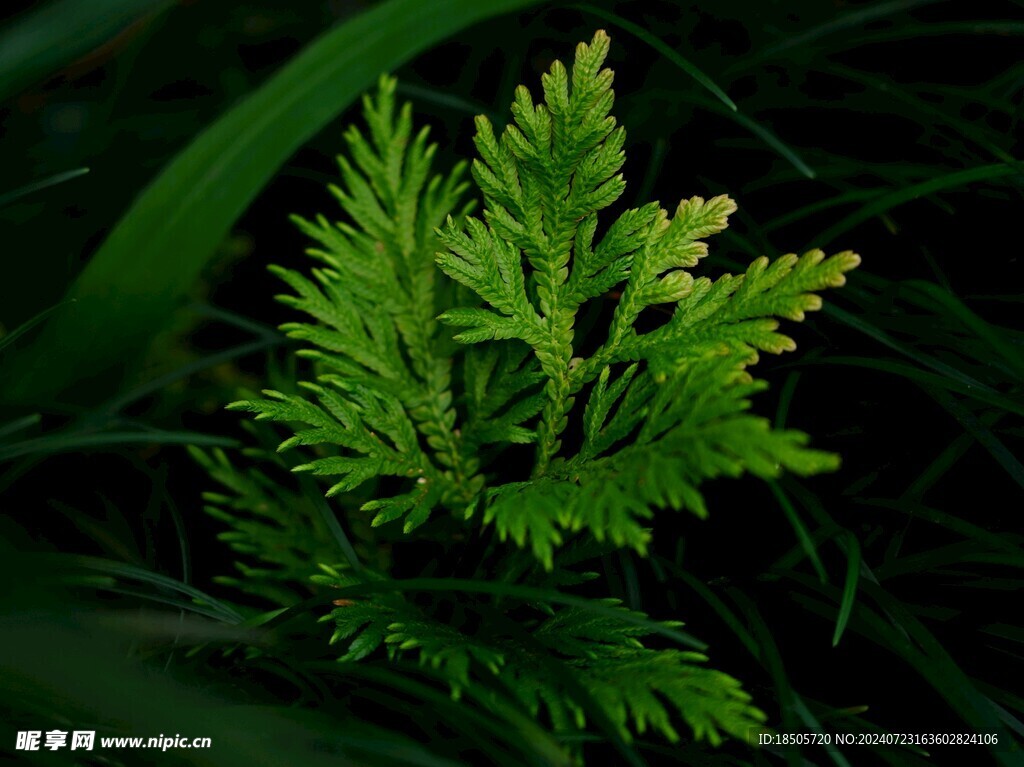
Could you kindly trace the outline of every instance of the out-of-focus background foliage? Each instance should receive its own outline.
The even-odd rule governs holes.
[[[628,128],[628,202],[730,192],[741,208],[713,270],[810,246],[860,251],[864,267],[798,335],[798,355],[763,362],[773,388],[758,404],[845,457],[840,473],[810,482],[728,482],[711,489],[712,519],[658,519],[653,556],[608,558],[603,589],[658,617],[682,618],[713,649],[716,665],[743,679],[775,727],[871,732],[999,732],[999,748],[750,750],[639,742],[630,747],[637,760],[713,764],[1021,764],[1022,670],[1024,355],[1021,242],[1024,3],[950,0],[540,3],[527,0],[346,2],[59,0],[0,8],[0,524],[6,542],[1,664],[7,723],[0,750],[13,749],[13,731],[68,722],[152,735],[173,729],[211,735],[222,745],[185,763],[361,764],[556,763],[508,723],[449,700],[444,690],[379,668],[342,674],[330,667],[323,634],[299,606],[278,629],[257,637],[214,578],[231,556],[199,499],[208,482],[182,445],[237,445],[249,438],[222,408],[240,389],[260,387],[286,364],[269,262],[300,265],[305,244],[286,217],[334,210],[327,192],[350,107],[383,70],[393,70],[450,164],[471,153],[472,115],[484,112],[503,122],[515,84],[528,83],[600,26],[612,34],[618,117]],[[250,663],[242,647],[270,641],[274,651]],[[595,732],[594,765],[608,752]],[[216,706],[216,721],[189,713]]]

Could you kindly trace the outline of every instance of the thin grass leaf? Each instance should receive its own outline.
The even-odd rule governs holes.
[[[941,191],[955,188],[981,181],[989,181],[1023,174],[1020,167],[1003,163],[998,163],[954,172],[897,190],[868,203],[823,232],[814,240],[821,245],[827,245],[832,243],[841,235],[845,234],[859,224],[912,200]]]
[[[975,387],[988,393],[999,395],[996,390],[958,369],[917,348],[901,343],[877,326],[862,318],[836,306],[832,303],[827,303],[823,310],[828,315],[834,317],[846,325],[859,331],[925,367],[970,387]]]
[[[258,321],[254,319],[218,306],[206,303],[196,303],[189,307],[190,311],[195,313],[198,317],[220,321],[264,339],[275,338],[280,335],[280,331],[276,328]]]
[[[1016,456],[991,429],[986,426],[976,415],[953,398],[944,392],[932,391],[931,396],[961,423],[967,432],[971,434],[983,448],[989,452],[996,461],[1020,487],[1024,489],[1024,466]]]
[[[808,179],[815,179],[818,173],[794,150],[785,143],[774,133],[760,123],[741,112],[737,112],[732,116],[735,122],[748,130],[773,150],[792,164],[795,169]],[[822,239],[822,243],[828,242]]]
[[[973,20],[960,22],[948,22],[905,25],[886,30],[878,30],[862,36],[852,36],[841,41],[839,50],[856,47],[861,45],[957,35],[991,35],[1001,37],[1024,36],[1024,23],[1012,20]]]
[[[847,568],[840,607],[832,640],[832,647],[837,647],[846,627],[854,605],[860,572],[861,558],[861,547],[856,537],[851,533],[847,533]]]
[[[486,106],[448,91],[436,88],[417,85],[403,82],[399,82],[396,89],[399,93],[421,101],[438,105],[466,115],[474,116],[484,114],[496,120],[498,116],[491,113]]]
[[[221,447],[237,447],[239,441],[229,438],[188,431],[174,431],[154,429],[126,431],[109,431],[98,433],[60,432],[14,443],[0,448],[0,462],[27,455],[49,455],[76,451],[90,448],[132,445],[179,445]]]
[[[877,578],[882,582],[901,576],[913,575],[925,572],[936,572],[945,567],[971,563],[1016,568],[1021,569],[1024,564],[1019,554],[1010,554],[977,549],[973,542],[968,541],[948,545],[890,560],[874,569]]]
[[[2,352],[8,347],[15,343],[17,339],[24,335],[38,325],[52,313],[59,309],[64,304],[58,304],[42,311],[23,323],[13,330],[0,338],[0,352]],[[10,371],[9,367],[6,372]]]
[[[1012,742],[991,701],[983,695],[933,635],[896,599],[870,581],[864,581],[861,586],[865,593],[881,607],[896,625],[892,625],[869,609],[859,609],[850,624],[851,628],[880,647],[903,658],[931,685],[945,697],[947,701],[965,721],[980,732],[999,733],[1000,747],[989,751],[1001,765],[1018,765],[1019,761],[1011,750],[1003,747]],[[836,590],[793,571],[788,577],[832,600],[837,597]],[[793,599],[823,617],[830,618],[832,610],[829,606],[794,591]]]
[[[768,481],[767,483],[799,540],[801,546],[814,568],[820,581],[824,583],[828,580],[826,571],[817,552],[814,542],[787,495],[775,481]]]
[[[1001,623],[996,624],[992,624],[980,627],[980,631],[998,637],[1011,640],[1018,643],[1024,644],[1024,628]]]
[[[0,194],[0,209],[19,199],[30,194],[65,182],[89,173],[89,167],[82,167],[69,171],[59,173],[31,183],[14,190]],[[4,45],[0,39],[0,46]]]
[[[132,565],[83,555],[57,554],[47,554],[39,557],[57,568],[73,571],[82,570],[100,573],[111,577],[141,582],[158,588],[172,591],[190,597],[199,605],[213,608],[221,619],[233,623],[241,623],[243,619],[242,615],[232,607],[196,588],[177,580],[149,570]]]
[[[921,280],[914,280],[903,283],[906,287],[921,294],[927,299],[937,304],[939,309],[945,316],[955,318],[966,328],[987,344],[1005,360],[1019,378],[1024,379],[1024,352],[1018,348],[1010,341],[1007,333],[988,323],[971,310],[953,294],[937,285]]]
[[[979,526],[958,517],[907,499],[894,500],[870,498],[872,499],[859,499],[859,502],[867,506],[893,509],[916,519],[920,519],[946,528],[958,534],[978,541],[993,549],[1020,556],[1021,567],[1024,568],[1024,553],[1021,549],[1024,537],[1017,535],[1008,535],[989,531]]]
[[[920,500],[958,461],[962,459],[974,443],[974,437],[970,434],[961,434],[948,444],[945,448],[926,469],[913,480],[900,497],[900,501],[907,500]],[[982,423],[991,428],[1001,418],[1002,413],[986,413],[981,417]]]
[[[38,413],[34,413],[13,420],[0,427],[0,439],[3,439],[11,435],[40,423],[42,416]]]
[[[289,343],[288,339],[281,334],[268,338],[242,344],[205,356],[175,368],[149,381],[120,393],[103,404],[94,411],[93,416],[116,414],[131,404],[159,391],[178,381],[222,364]]]
[[[753,636],[747,629],[737,615],[716,595],[702,582],[667,558],[655,556],[655,560],[663,567],[671,572],[693,590],[714,610],[753,657],[758,658],[758,646]]]
[[[711,93],[723,104],[732,111],[738,111],[738,107],[721,87],[691,62],[686,59],[645,28],[616,14],[589,4],[579,4],[572,7],[610,22],[633,35],[656,51]]]
[[[1024,713],[1024,698],[994,685],[981,679],[972,677],[972,681],[984,694],[988,696],[990,701],[998,701],[1016,711]]]
[[[897,86],[891,79],[878,78],[856,69],[839,65],[832,65],[821,70],[873,89],[884,96],[886,107],[890,108],[894,101],[903,104],[914,113],[914,120],[922,124],[932,124],[945,125],[949,128],[944,134],[956,139],[966,138],[989,153],[995,159],[1005,163],[1016,163],[1012,154],[993,142],[998,135],[986,130],[977,123],[959,118],[953,110],[937,107]]]
[[[668,150],[668,143],[662,136],[655,140],[643,179],[639,187],[636,197],[636,207],[640,207],[645,201],[651,198],[654,186]]]
[[[795,694],[794,699],[794,706],[797,713],[810,731],[821,735],[825,732],[820,721],[817,719],[804,702],[801,696]],[[850,763],[834,744],[830,743],[826,743],[823,747],[834,763],[839,767],[851,767]]]
[[[168,606],[173,608],[181,613],[189,613],[224,622],[225,616],[220,612],[192,602],[134,589],[125,588],[96,581],[93,586],[96,590],[127,597],[141,601]]]
[[[771,631],[753,602],[737,588],[729,587],[726,591],[745,616],[758,647],[757,657],[771,677],[775,686],[781,709],[784,732],[797,732],[796,714],[806,722],[805,715],[811,713],[805,709],[799,712],[796,704],[798,697],[792,687],[781,656]],[[791,764],[799,764],[799,748],[794,748],[787,753],[787,758]],[[850,767],[842,762],[836,762],[842,767]],[[821,731],[819,722],[816,731]]]
[[[338,545],[347,563],[358,573],[363,567],[349,537],[341,525],[336,514],[327,501],[320,487],[307,475],[299,475],[298,480],[303,493],[317,509]],[[292,465],[297,465],[300,461],[289,455],[285,460]]]
[[[763,232],[768,233],[804,219],[814,214],[836,207],[862,202],[879,196],[880,192],[876,189],[858,189],[842,193],[836,196],[817,201],[777,217],[769,221],[761,227]]]
[[[1010,413],[1024,416],[1024,402],[1019,402],[995,391],[980,382],[972,383],[963,382],[965,375],[949,367],[956,375],[955,379],[948,376],[938,375],[921,370],[915,366],[890,360],[870,357],[833,356],[808,361],[803,364],[828,366],[835,365],[843,365],[884,372],[902,377],[928,391],[941,390],[960,394],[985,404],[997,407]],[[929,359],[912,347],[900,346],[916,356]],[[868,323],[859,323],[866,328]],[[944,363],[938,363],[944,367]]]
[[[786,426],[790,406],[801,374],[798,370],[787,375],[780,392],[778,405],[775,418],[774,423],[776,429],[782,429]]]
[[[786,38],[740,60],[725,72],[729,75],[759,67],[765,61],[795,49],[802,51],[811,49],[811,44],[838,32],[859,26],[922,6],[941,1],[939,0],[891,0],[851,12]]]

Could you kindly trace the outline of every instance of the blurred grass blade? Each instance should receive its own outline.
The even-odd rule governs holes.
[[[472,117],[485,113],[493,121],[500,123],[504,117],[493,113],[485,105],[443,89],[399,82],[397,86],[398,93],[418,101],[432,103]]]
[[[6,438],[13,434],[38,424],[41,420],[41,414],[37,413],[33,413],[6,423],[0,426],[0,439]]]
[[[993,395],[1000,396],[996,390],[937,358],[925,352],[918,346],[909,346],[898,341],[877,326],[859,316],[846,311],[833,304],[826,304],[823,310],[825,314],[834,317],[846,325],[859,331],[923,366],[969,387],[974,387]]]
[[[0,462],[27,455],[49,455],[76,451],[88,448],[114,445],[119,446],[132,444],[141,445],[170,444],[193,446],[224,447],[236,447],[239,443],[233,439],[187,431],[171,431],[155,429],[140,429],[129,431],[114,431],[95,433],[58,432],[10,444],[0,448]]]
[[[788,161],[802,174],[807,178],[814,179],[817,175],[815,170],[809,165],[792,149],[771,131],[756,121],[741,112],[737,112],[733,117],[735,121],[755,135],[768,146],[774,150]]]
[[[991,429],[981,422],[977,416],[945,392],[935,391],[927,392],[954,417],[959,421],[963,428],[975,438],[979,444],[987,450],[997,462],[1021,488],[1024,488],[1024,466],[1016,456]]]
[[[910,614],[902,604],[883,589],[865,581],[864,588],[874,600],[896,618],[911,637],[914,643],[898,647],[896,651],[904,650],[907,656],[920,655],[924,663],[915,664],[918,668],[927,669],[925,676],[928,681],[946,694],[948,703],[955,708],[965,720],[980,731],[998,732],[1009,741],[1008,735],[1002,727],[990,701],[975,688],[959,666],[935,637],[924,625]],[[1020,764],[1020,759],[1013,758],[1000,761],[1004,764]]]
[[[832,640],[832,646],[836,647],[841,639],[849,620],[854,604],[860,572],[861,556],[861,550],[858,540],[851,532],[846,535],[847,543],[847,569],[840,607]]]
[[[160,391],[172,384],[197,373],[254,353],[268,350],[289,341],[282,334],[228,348],[223,350],[197,359],[172,369],[166,373],[131,389],[120,392],[103,404],[94,415],[113,414],[120,412],[129,405],[145,397]]]
[[[856,82],[865,87],[876,91],[887,99],[887,103],[902,104],[919,124],[934,124],[938,126],[946,126],[950,129],[945,132],[947,136],[969,140],[990,153],[993,159],[1008,163],[1017,162],[1012,154],[991,141],[999,135],[988,129],[984,122],[980,123],[960,118],[952,109],[935,106],[909,91],[899,87],[889,78],[879,78],[851,67],[833,65],[823,69],[824,72]]]
[[[1021,547],[1022,536],[991,532],[984,528],[955,516],[913,501],[868,498],[859,500],[863,505],[891,509],[907,515],[948,529],[963,536],[974,539],[994,549],[1020,556],[1024,563],[1024,552]]]
[[[692,103],[706,110],[716,113],[740,126],[757,137],[762,142],[790,163],[804,177],[814,179],[817,174],[798,153],[767,128],[741,111],[733,111],[726,109],[717,101],[707,98],[701,94],[681,91],[675,94],[676,98],[681,101]]]
[[[878,191],[874,189],[856,189],[832,197],[817,201],[779,216],[763,225],[762,230],[768,233],[803,219],[813,214],[827,210],[831,208],[861,202],[878,196]]]
[[[72,286],[70,294],[80,300],[74,311],[61,311],[49,322],[37,344],[15,359],[19,364],[0,396],[18,402],[39,402],[68,390],[75,382],[116,369],[141,350],[170,317],[237,218],[291,154],[357,98],[378,77],[455,32],[485,18],[532,5],[539,0],[439,0],[430,4],[414,0],[388,0],[327,32],[303,50],[263,85],[215,122],[182,151],[140,195]]]
[[[89,168],[82,167],[53,175],[26,185],[6,193],[0,194],[0,208],[5,206],[23,197],[33,193],[65,182],[89,173]]]
[[[813,540],[785,492],[773,481],[768,481],[768,485],[783,511],[798,538],[801,546],[814,568],[820,581],[824,583],[828,581],[825,569],[819,557]]]
[[[84,555],[53,554],[43,556],[40,560],[53,565],[55,569],[61,568],[72,571],[83,570],[100,573],[110,577],[140,582],[161,589],[173,591],[195,600],[197,604],[212,608],[220,615],[221,619],[233,623],[241,623],[243,618],[234,608],[183,582],[143,568],[128,564]]]
[[[361,572],[363,566],[354,547],[339,521],[337,515],[325,497],[321,488],[307,475],[299,475],[299,483],[303,492],[320,514],[350,566],[356,572]],[[296,464],[300,462],[293,458],[288,458],[289,464]]]
[[[798,370],[790,373],[786,378],[781,389],[774,422],[775,428],[780,430],[785,428],[789,411],[801,374]]]
[[[0,352],[14,343],[17,339],[25,334],[42,322],[49,315],[59,309],[62,304],[58,304],[42,311],[20,325],[12,331],[4,336],[0,337]]]
[[[824,735],[825,731],[821,723],[810,710],[799,695],[794,694],[793,704],[797,713],[809,731],[813,732],[819,735]],[[824,750],[838,767],[852,767],[849,762],[838,749],[837,746],[825,740]]]
[[[671,572],[697,593],[714,611],[728,627],[754,658],[759,658],[758,644],[739,618],[707,585],[671,561],[663,557],[656,557],[658,564]]]
[[[746,618],[757,646],[757,658],[772,678],[781,709],[783,732],[797,732],[796,707],[797,694],[790,681],[780,652],[770,629],[755,605],[741,590],[730,586],[725,590]],[[787,756],[788,763],[796,765],[801,763],[799,749],[793,749]],[[839,767],[850,767],[847,763]]]
[[[795,48],[802,50],[810,49],[812,44],[829,35],[900,13],[928,4],[932,4],[942,0],[890,0],[890,2],[876,3],[815,26],[800,33],[788,37],[767,47],[751,56],[744,57],[726,71],[731,74],[736,71],[747,71],[780,54]]]
[[[912,280],[903,284],[936,303],[946,315],[957,319],[968,329],[984,341],[1003,358],[1020,378],[1024,378],[1024,352],[1014,347],[1013,343],[997,328],[989,324],[970,309],[955,295],[938,285],[921,280]]]
[[[734,112],[738,111],[738,107],[726,93],[709,77],[695,65],[686,59],[645,28],[611,12],[588,4],[580,4],[573,7],[579,10],[610,22],[633,35],[651,47],[684,72],[712,94],[727,107]]]
[[[998,37],[1024,36],[1024,23],[1017,20],[974,20],[906,25],[884,30],[874,30],[862,36],[852,36],[841,41],[841,49],[854,48],[865,44],[880,43],[908,40],[918,40],[931,37],[962,35],[990,35]]]
[[[816,242],[823,245],[830,244],[837,238],[859,224],[907,202],[936,192],[982,181],[987,181],[1015,175],[1024,175],[1020,167],[1003,163],[997,163],[954,172],[897,190],[868,203],[832,226],[816,238]]]
[[[43,5],[40,9],[17,20],[0,32],[0,101],[5,100],[19,91],[101,45],[147,14],[156,13],[171,5],[170,0],[61,0]]]
[[[636,196],[636,206],[639,207],[651,198],[653,188],[668,151],[668,141],[662,137],[658,137],[654,142],[645,173]]]
[[[939,390],[951,391],[971,398],[979,402],[994,406],[1018,415],[1024,415],[1024,402],[1018,402],[1012,398],[986,388],[982,389],[978,386],[945,376],[923,371],[915,366],[883,358],[835,356],[812,360],[809,364],[830,366],[839,365],[858,367],[888,373],[902,377],[928,391]]]

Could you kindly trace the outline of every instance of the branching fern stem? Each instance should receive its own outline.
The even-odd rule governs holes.
[[[509,329],[518,324],[518,331],[503,333],[495,326],[489,337],[519,337],[531,345],[548,380],[545,388],[547,399],[537,430],[537,457],[533,475],[542,475],[560,447],[559,439],[574,401],[572,379],[574,320],[582,302],[579,290],[581,280],[569,274],[580,223],[619,198],[625,186],[619,171],[624,161],[624,130],[615,126],[615,119],[609,115],[613,101],[611,70],[600,69],[608,53],[609,37],[599,32],[590,45],[579,44],[571,77],[559,61],[541,78],[546,102],[535,106],[527,88],[518,87],[512,109],[515,120],[498,140],[487,117],[477,117],[476,144],[481,157],[473,163],[473,174],[485,197],[484,217],[490,229],[486,234],[481,223],[472,221],[465,236],[450,222],[441,236],[452,252],[439,254],[438,263],[449,275],[475,289],[496,274],[509,282],[509,291],[490,304],[510,317]],[[533,267],[528,298],[525,284],[513,272],[519,272],[521,256]],[[441,318],[454,324],[466,324],[450,312]],[[459,340],[483,340],[464,332]]]
[[[485,305],[450,309],[440,319],[461,329],[454,339],[467,344],[517,338],[531,347],[545,380],[545,403],[535,428],[536,454],[531,481],[488,488],[483,503],[484,519],[521,544],[531,540],[535,553],[549,566],[551,551],[562,542],[562,530],[590,529],[594,535],[644,551],[648,535],[637,521],[650,515],[652,506],[687,507],[702,515],[705,511],[697,486],[703,478],[749,471],[770,477],[783,468],[808,474],[836,464],[817,451],[797,449],[805,439],[797,433],[772,433],[764,420],[747,414],[750,377],[745,371],[761,351],[777,353],[794,348],[792,340],[778,332],[778,317],[797,320],[821,305],[815,291],[840,285],[860,258],[848,252],[826,259],[820,251],[753,262],[745,275],[695,279],[690,272],[708,252],[705,239],[723,230],[736,206],[728,196],[684,198],[671,216],[657,202],[626,211],[609,223],[599,221],[602,212],[622,195],[625,132],[610,115],[613,100],[611,71],[602,68],[609,49],[609,37],[599,30],[591,43],[578,45],[571,76],[559,61],[542,78],[544,101],[535,105],[526,87],[516,89],[512,121],[498,138],[488,118],[478,116],[473,174],[486,202],[482,219],[449,220],[438,236],[447,249],[436,256],[445,274],[474,291]],[[582,306],[620,285],[622,291],[603,341],[589,358],[574,356],[575,320]],[[561,439],[577,397],[592,383],[584,419],[586,438],[575,455],[563,455]],[[624,468],[656,464],[673,473],[674,481],[654,480],[631,489]],[[691,380],[703,380],[708,418],[675,402]],[[637,323],[648,306],[675,304],[669,322],[644,333]]]
[[[297,225],[322,245],[308,252],[326,266],[313,272],[313,281],[294,271],[276,267],[272,269],[296,291],[279,299],[310,314],[319,324],[289,323],[283,327],[290,335],[314,344],[301,354],[317,362],[323,372],[319,383],[304,385],[319,400],[317,405],[270,391],[270,400],[240,402],[234,406],[274,420],[296,421],[314,426],[282,444],[281,450],[303,444],[335,444],[350,454],[315,459],[296,469],[343,477],[329,492],[345,492],[372,478],[387,474],[415,479],[417,487],[393,503],[372,502],[381,523],[410,512],[407,528],[422,522],[438,502],[460,507],[471,501],[482,485],[478,460],[457,433],[451,376],[452,360],[436,318],[439,308],[436,292],[435,229],[447,216],[461,217],[460,200],[467,186],[462,164],[449,174],[430,176],[435,149],[425,128],[413,136],[411,105],[395,108],[395,79],[384,77],[376,97],[363,99],[367,135],[354,126],[345,133],[350,157],[339,157],[343,184],[330,187],[350,220],[334,223],[321,216],[312,222],[296,217]]]
[[[320,364],[320,382],[305,385],[315,401],[269,391],[269,399],[237,403],[260,417],[308,425],[281,446],[320,445],[327,449],[299,469],[340,478],[328,494],[344,493],[383,475],[412,480],[406,492],[369,501],[378,525],[404,516],[407,532],[423,522],[437,506],[475,513],[536,555],[548,568],[564,534],[588,529],[596,538],[644,551],[650,534],[642,522],[663,506],[706,514],[699,487],[704,479],[747,472],[770,478],[783,469],[807,474],[836,466],[836,458],[805,447],[805,434],[776,431],[749,410],[749,396],[761,388],[746,371],[760,353],[794,349],[793,340],[778,332],[780,318],[799,320],[822,305],[816,291],[840,285],[860,260],[849,251],[826,259],[821,251],[753,261],[745,274],[693,278],[691,271],[709,251],[705,239],[723,230],[736,206],[728,196],[684,198],[671,215],[656,202],[627,210],[608,222],[598,219],[622,195],[625,132],[610,114],[612,73],[603,67],[610,39],[599,31],[590,44],[578,45],[571,73],[558,61],[542,79],[543,103],[535,103],[526,87],[516,89],[512,121],[498,136],[487,117],[477,117],[472,173],[485,202],[481,218],[466,215],[460,166],[446,176],[429,175],[434,151],[424,130],[414,136],[410,108],[395,109],[393,79],[383,79],[378,97],[364,102],[368,136],[353,127],[347,134],[351,159],[341,158],[343,187],[333,189],[350,222],[297,222],[324,246],[309,252],[326,264],[309,278],[290,270],[276,270],[296,293],[282,299],[319,321],[286,325],[290,334],[317,347],[304,353]],[[535,458],[525,481],[495,481],[483,472],[481,448],[535,442]],[[583,306],[617,288],[621,296],[593,355],[575,356],[576,318]],[[585,396],[582,443],[567,451],[561,441],[578,397]],[[444,274],[479,297],[478,306],[451,306],[455,290],[440,289],[433,260]],[[671,307],[669,321],[641,333],[643,313],[651,306]],[[473,345],[456,369],[450,341],[439,321],[458,328],[453,340]],[[667,477],[647,476],[656,465]],[[631,487],[630,472],[644,477]]]
[[[613,119],[607,35],[598,31],[591,43],[578,45],[571,73],[558,61],[542,79],[543,102],[535,103],[526,87],[516,89],[512,121],[498,136],[488,118],[477,117],[473,176],[485,202],[481,217],[466,216],[460,166],[448,175],[430,176],[434,151],[424,130],[414,136],[409,106],[395,110],[395,81],[383,78],[378,96],[363,103],[368,132],[348,131],[349,159],[341,158],[342,184],[334,189],[348,220],[296,221],[321,246],[309,252],[323,264],[309,276],[277,268],[294,293],[281,299],[315,320],[284,326],[292,336],[307,341],[319,374],[299,395],[276,392],[234,405],[295,430],[279,449],[308,446],[314,454],[298,469],[332,477],[331,496],[386,477],[398,494],[378,490],[361,508],[375,512],[374,526],[404,518],[404,533],[415,529],[439,506],[494,525],[501,541],[511,539],[542,567],[508,567],[511,576],[575,585],[597,575],[573,570],[575,548],[648,550],[650,517],[664,508],[709,514],[700,486],[715,477],[805,475],[837,468],[838,456],[810,448],[803,432],[777,429],[751,411],[751,398],[766,387],[748,372],[760,353],[791,351],[796,344],[779,330],[779,319],[799,320],[822,305],[817,291],[840,285],[860,258],[848,251],[828,258],[820,251],[752,261],[744,274],[696,278],[691,274],[737,207],[729,197],[689,197],[670,212],[653,202],[604,221],[606,209],[622,195],[625,132]],[[744,737],[765,718],[734,679],[704,666],[701,654],[645,647],[638,614],[605,609],[601,618],[591,611],[511,598],[502,581],[489,604],[467,603],[443,617],[394,592],[335,601],[333,641],[347,643],[343,660],[357,660],[384,647],[391,658],[411,651],[449,678],[453,694],[501,676],[500,687],[534,714],[544,712],[556,731],[587,725],[573,690],[584,689],[624,739],[651,727],[673,741],[681,737],[671,720],[682,717],[697,738]],[[217,515],[233,522],[237,541],[248,550],[267,545],[266,567],[241,571],[266,582],[252,593],[274,594],[302,562],[274,551],[273,526],[237,517],[266,502],[265,488],[220,461],[206,461],[237,498],[218,497]],[[598,336],[590,356],[579,355],[577,316],[588,302],[607,299],[620,295]],[[318,583],[348,590],[383,575],[324,566]],[[498,461],[507,446],[534,444],[532,465]],[[580,438],[566,438],[569,417],[578,418]],[[662,322],[645,323],[644,313],[657,305]],[[565,669],[561,681],[537,669]],[[467,295],[476,305],[453,305]]]

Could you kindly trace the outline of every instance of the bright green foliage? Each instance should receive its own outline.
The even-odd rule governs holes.
[[[546,566],[566,533],[582,530],[643,552],[649,536],[643,523],[659,506],[707,513],[698,488],[704,479],[747,472],[770,478],[784,468],[804,475],[835,467],[836,458],[806,448],[802,433],[772,431],[765,420],[747,413],[749,395],[761,388],[744,372],[762,350],[776,353],[794,348],[792,340],[778,332],[778,317],[796,320],[822,305],[815,291],[840,284],[860,259],[850,252],[826,259],[820,251],[753,262],[745,275],[694,279],[689,272],[708,251],[703,239],[724,229],[736,205],[727,197],[685,199],[671,217],[655,203],[628,210],[604,226],[597,215],[621,196],[624,131],[609,114],[613,101],[610,70],[601,70],[609,39],[599,32],[591,45],[579,45],[571,76],[558,61],[543,79],[545,104],[534,104],[526,87],[517,88],[511,123],[498,138],[486,117],[478,117],[473,174],[486,201],[483,221],[455,211],[463,189],[458,168],[446,177],[430,176],[431,147],[423,130],[414,137],[409,106],[396,111],[393,80],[383,80],[378,98],[364,101],[369,138],[353,127],[347,135],[352,160],[340,159],[345,189],[332,188],[353,223],[297,222],[323,246],[309,252],[327,266],[313,271],[313,280],[290,270],[276,270],[296,293],[281,299],[319,321],[286,325],[289,334],[319,347],[304,353],[327,371],[318,384],[305,384],[313,400],[268,391],[269,400],[236,403],[261,418],[307,425],[280,446],[327,445],[340,449],[297,468],[336,478],[329,496],[382,476],[408,478],[406,490],[368,503],[379,525],[405,516],[406,533],[425,521],[437,506],[482,511],[503,537],[531,547]],[[479,458],[485,445],[536,442],[533,476],[487,487]],[[576,357],[575,322],[584,304],[621,285],[621,294],[594,354]],[[484,307],[451,307],[458,292],[438,279],[430,258],[439,245],[433,228],[445,220],[436,261],[444,272],[483,299]],[[461,388],[452,387],[453,352],[437,318],[463,328],[454,340],[483,346],[464,356]],[[586,395],[583,444],[567,455],[561,439],[578,398]],[[675,304],[669,321],[643,333],[645,308]]]
[[[435,248],[434,228],[456,210],[465,188],[459,167],[446,176],[431,175],[431,162],[437,146],[428,144],[426,128],[413,136],[410,105],[396,112],[394,79],[384,78],[376,100],[363,100],[369,136],[352,127],[346,135],[352,159],[339,158],[344,186],[331,188],[353,223],[331,223],[321,215],[314,223],[296,218],[297,224],[323,246],[308,252],[325,265],[313,271],[313,280],[291,270],[274,269],[296,293],[280,299],[310,315],[317,323],[292,323],[283,327],[290,335],[319,347],[302,353],[330,372],[318,385],[306,384],[317,402],[269,391],[270,400],[239,403],[235,406],[258,413],[258,418],[307,424],[280,448],[327,444],[342,448],[341,454],[318,458],[297,469],[340,478],[327,494],[350,491],[368,480],[383,476],[409,477],[413,486],[406,493],[372,502],[379,524],[406,516],[406,532],[423,522],[439,503],[465,504],[483,485],[475,455],[459,441],[451,385],[452,359],[449,340],[434,318],[451,298],[451,285],[438,287],[432,259]]]
[[[437,254],[439,267],[486,302],[485,308],[455,308],[441,315],[446,323],[465,328],[455,339],[467,343],[516,338],[531,346],[545,379],[543,414],[537,425],[537,457],[532,480],[489,488],[480,500],[488,522],[523,546],[527,541],[546,565],[565,531],[587,530],[643,552],[649,535],[640,522],[658,507],[688,508],[701,515],[707,513],[697,487],[703,479],[749,471],[768,478],[784,468],[804,475],[835,467],[835,458],[804,448],[805,436],[794,432],[773,432],[765,420],[746,414],[747,396],[758,390],[743,370],[757,359],[756,351],[782,352],[794,348],[792,340],[777,332],[777,317],[799,320],[822,304],[814,291],[839,284],[860,259],[850,252],[826,260],[821,252],[753,262],[745,275],[694,279],[688,271],[708,252],[703,239],[724,229],[736,205],[727,197],[684,199],[671,219],[656,203],[623,212],[594,244],[601,212],[621,196],[624,132],[610,115],[612,72],[602,69],[609,38],[599,32],[591,45],[579,45],[571,77],[558,61],[543,79],[545,103],[535,106],[527,89],[520,86],[512,109],[515,120],[498,139],[487,117],[478,117],[476,142],[480,155],[472,170],[485,199],[484,219],[448,220],[441,238],[450,251]],[[575,322],[583,304],[622,284],[603,342],[589,358],[575,356]],[[561,437],[577,397],[594,380],[584,414],[585,439],[575,455],[563,456]],[[670,321],[646,333],[637,329],[646,307],[675,303]],[[633,363],[614,376],[615,365]]]
[[[414,135],[410,107],[395,107],[395,81],[384,78],[377,96],[363,102],[368,134],[350,128],[341,188],[331,188],[348,217],[345,222],[295,220],[320,246],[308,252],[322,264],[309,275],[275,269],[294,292],[280,299],[313,318],[284,328],[313,347],[300,353],[317,365],[317,383],[303,383],[307,397],[274,392],[232,406],[293,428],[279,449],[307,448],[311,454],[296,470],[330,477],[329,497],[373,483],[374,526],[404,518],[404,533],[434,519],[419,535],[439,535],[447,547],[471,534],[476,519],[533,554],[533,567],[524,566],[518,551],[505,554],[505,582],[551,577],[551,584],[583,582],[584,574],[560,574],[555,565],[569,538],[645,553],[650,537],[647,522],[660,509],[686,509],[703,518],[708,512],[700,488],[708,478],[815,473],[836,468],[837,456],[808,448],[803,432],[777,430],[750,410],[752,396],[765,387],[747,372],[761,353],[793,350],[794,342],[779,332],[779,318],[797,321],[822,305],[817,291],[839,285],[860,260],[849,252],[827,258],[819,251],[753,261],[745,274],[695,278],[690,272],[708,252],[705,239],[723,230],[736,206],[727,196],[683,199],[671,215],[655,202],[611,217],[606,211],[622,195],[625,134],[610,115],[612,74],[603,65],[610,41],[599,31],[590,45],[579,45],[571,74],[557,61],[543,78],[544,101],[536,104],[524,86],[516,91],[512,122],[499,135],[485,117],[477,118],[475,180],[484,200],[482,218],[468,216],[460,167],[446,175],[431,175],[432,147],[424,130]],[[651,728],[675,740],[673,717],[681,717],[699,738],[742,734],[761,719],[734,679],[702,667],[703,655],[645,647],[636,625],[543,604],[521,605],[534,617],[508,617],[513,605],[494,603],[476,628],[441,619],[430,609],[391,592],[336,603],[334,642],[348,642],[343,659],[355,661],[385,646],[392,657],[411,650],[445,676],[455,693],[498,673],[522,704],[547,716],[554,727],[583,726],[584,707],[550,664],[577,680],[621,732]],[[343,587],[375,578],[369,568],[356,577],[328,568],[320,583]],[[500,627],[511,621],[524,635]]]

